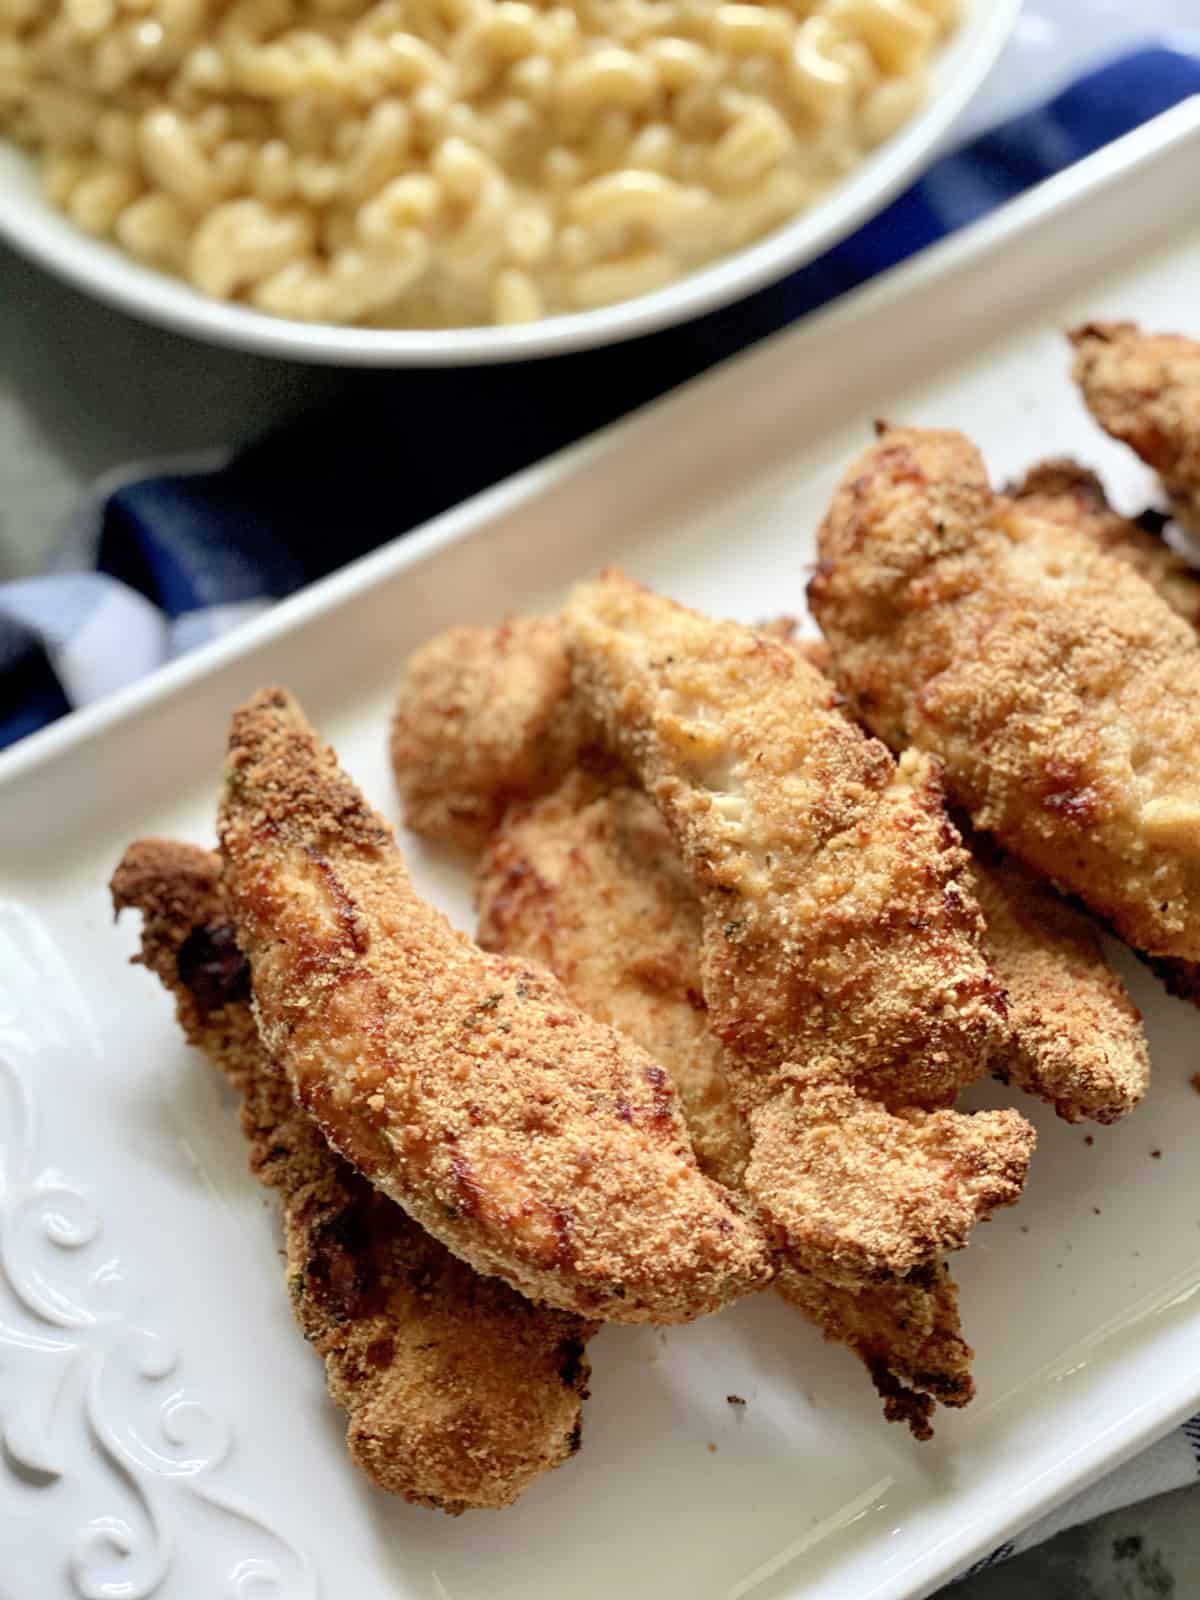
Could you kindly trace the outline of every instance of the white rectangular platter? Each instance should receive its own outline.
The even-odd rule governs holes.
[[[961,426],[979,439],[999,480],[1048,453],[1073,453],[1099,467],[1123,508],[1138,509],[1151,489],[1145,473],[1090,425],[1068,381],[1063,328],[1085,317],[1136,317],[1153,327],[1200,331],[1200,104],[1167,116],[898,273],[615,428],[467,504],[135,691],[32,739],[0,761],[0,1588],[1,1599],[474,1600],[745,1600],[904,1600],[928,1594],[1015,1529],[1200,1407],[1200,1099],[1191,1087],[1200,1019],[1124,960],[1150,1029],[1156,1077],[1149,1103],[1126,1124],[1087,1137],[1026,1102],[1042,1138],[1025,1202],[981,1232],[957,1265],[967,1334],[978,1348],[979,1399],[922,1447],[884,1422],[859,1366],[768,1296],[683,1330],[607,1329],[595,1342],[583,1452],[507,1512],[449,1520],[382,1497],[349,1466],[318,1363],[290,1323],[270,1205],[247,1176],[233,1109],[207,1068],[180,1044],[166,997],[127,961],[136,929],[111,926],[105,883],[127,840],[151,832],[208,842],[228,709],[264,681],[290,684],[377,805],[396,815],[384,748],[391,687],[404,654],[441,626],[555,605],[572,578],[613,562],[691,604],[749,620],[802,609],[813,531],[841,465],[864,444],[873,417]],[[463,868],[408,841],[419,886],[469,927],[469,884]],[[989,1084],[977,1103],[1002,1103],[1005,1092]]]

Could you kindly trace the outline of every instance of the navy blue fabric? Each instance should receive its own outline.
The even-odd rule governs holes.
[[[70,706],[38,635],[11,618],[0,614],[0,745],[12,743],[65,714]]]
[[[879,273],[1192,94],[1200,93],[1200,60],[1167,48],[1150,48],[1115,61],[1081,80],[1042,108],[1010,121],[936,163],[886,210],[824,257],[739,303],[679,327],[613,347],[525,364],[481,369],[363,374],[356,404],[302,420],[249,445],[223,470],[196,476],[147,478],[115,491],[105,506],[96,567],[142,593],[170,619],[229,602],[281,597],[678,384]],[[0,728],[0,747],[66,708],[63,700],[14,708],[11,686]]]

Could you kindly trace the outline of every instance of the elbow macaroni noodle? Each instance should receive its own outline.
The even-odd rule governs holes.
[[[133,257],[181,275],[202,292],[284,317],[373,326],[443,327],[516,322],[611,303],[655,289],[763,234],[806,207],[918,109],[930,57],[958,19],[959,0],[547,0],[0,0],[0,128],[41,155],[45,192],[84,231],[113,238]]]

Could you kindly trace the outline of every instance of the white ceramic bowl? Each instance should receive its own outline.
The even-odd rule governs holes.
[[[930,99],[925,109],[810,210],[753,244],[652,293],[599,309],[549,318],[525,325],[454,330],[363,329],[283,320],[237,305],[206,298],[178,279],[135,262],[115,247],[85,235],[43,199],[32,162],[8,142],[0,141],[0,236],[23,254],[94,297],[153,323],[226,346],[303,361],[352,366],[407,366],[505,362],[611,343],[683,321],[732,302],[818,256],[879,210],[929,159],[994,62],[1013,27],[1022,0],[965,0],[963,22],[936,62]]]

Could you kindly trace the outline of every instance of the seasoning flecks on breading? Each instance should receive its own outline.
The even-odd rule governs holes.
[[[978,947],[983,922],[964,879],[967,857],[943,810],[935,769],[922,757],[897,763],[836,711],[832,686],[792,649],[746,628],[710,622],[615,573],[575,590],[563,614],[577,689],[610,748],[637,775],[667,822],[703,908],[702,972],[711,1025],[728,1050],[731,1083],[753,1134],[745,1186],[806,1268],[847,1286],[901,1275],[964,1243],[972,1222],[1018,1197],[1033,1142],[1032,1130],[1012,1111],[965,1117],[943,1109],[983,1070],[1003,1031],[1003,996]]]
[[[1131,447],[1161,477],[1179,521],[1200,531],[1200,342],[1175,334],[1146,334],[1133,322],[1085,324],[1069,334],[1075,351],[1073,374],[1092,416],[1107,433]]]
[[[1006,992],[1011,1046],[997,1059],[996,1074],[1053,1105],[1063,1119],[1111,1123],[1135,1110],[1145,1095],[1150,1077],[1149,1052],[1139,1013],[1121,979],[1107,964],[1097,926],[1014,859],[976,860],[973,885],[987,923],[984,946]]]
[[[541,960],[560,977],[574,1000],[595,1015],[622,1028],[666,1066],[675,1081],[701,1164],[728,1183],[741,1182],[750,1141],[727,1084],[723,1048],[707,1027],[700,972],[701,912],[666,825],[647,796],[618,780],[605,784],[577,771],[543,800],[510,809],[478,867],[479,939],[486,947]],[[855,1290],[838,1288],[784,1260],[777,1271],[776,1288],[830,1339],[847,1345],[860,1357],[884,1399],[887,1416],[906,1422],[918,1437],[928,1438],[934,1402],[962,1406],[973,1394],[970,1349],[960,1334],[956,1292],[943,1263],[902,1282]]]
[[[915,746],[940,756],[952,797],[1009,850],[1085,902],[1134,946],[1154,956],[1200,958],[1200,776],[1193,756],[1200,736],[1200,651],[1192,629],[1129,565],[1106,554],[1081,532],[992,493],[979,453],[961,433],[893,428],[848,469],[818,534],[820,565],[809,586],[810,602],[832,647],[834,672],[855,716],[896,749]]]
[[[416,895],[389,829],[371,809],[284,691],[266,689],[235,712],[218,829],[237,941],[249,958],[262,1037],[302,1102],[338,1152],[465,1261],[539,1300],[587,1315],[622,1321],[683,1322],[767,1283],[772,1267],[765,1240],[733,1196],[700,1173],[668,1076],[653,1058],[573,1005],[559,983],[540,966],[484,953]]]
[[[278,1196],[287,1253],[287,1282],[296,1320],[324,1362],[330,1395],[348,1414],[347,1442],[351,1456],[378,1488],[447,1513],[506,1507],[543,1473],[566,1461],[578,1446],[589,1369],[584,1346],[595,1325],[564,1312],[534,1305],[497,1280],[476,1275],[334,1154],[267,1058],[251,1009],[249,967],[237,946],[221,886],[218,855],[162,839],[131,844],[112,880],[114,907],[137,909],[142,915],[141,960],[173,996],[182,1030],[238,1091],[252,1172]]]
[[[1167,604],[1194,627],[1200,624],[1200,573],[1162,538],[1162,527],[1168,519],[1160,513],[1149,511],[1136,520],[1123,517],[1111,507],[1097,474],[1069,459],[1056,458],[1037,463],[1020,481],[1005,490],[1007,496],[1020,502],[1022,509],[1040,519],[1061,522],[1090,538],[1102,551],[1130,566],[1160,594]]]

